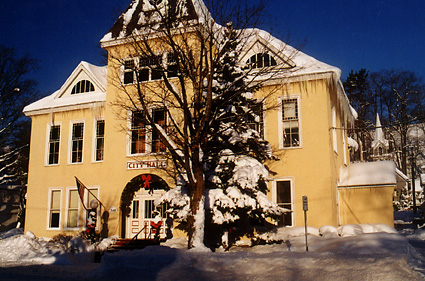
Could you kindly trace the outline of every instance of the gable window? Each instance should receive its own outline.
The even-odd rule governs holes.
[[[50,128],[49,138],[48,149],[48,164],[51,165],[58,164],[59,162],[59,156],[60,136],[60,125],[52,125]]]
[[[246,119],[247,124],[250,129],[257,131],[259,135],[263,138],[264,138],[264,129],[263,108],[263,104],[260,102],[249,106],[252,114],[247,114]]]
[[[94,86],[90,81],[86,80],[81,80],[74,86],[71,92],[71,95],[76,94],[82,93],[91,92],[95,91]]]
[[[71,163],[81,163],[83,159],[83,143],[84,127],[84,123],[75,123],[73,124],[72,124],[71,155]]]
[[[96,122],[96,126],[95,145],[95,161],[103,161],[104,157],[104,139],[105,125],[105,121],[103,120],[97,120]]]
[[[145,117],[143,112],[133,112],[131,117],[130,134],[131,141],[130,142],[130,154],[151,153],[158,153],[166,151],[166,147],[162,142],[159,135],[150,127],[144,125],[144,119]],[[151,111],[153,121],[164,129],[166,129],[167,123],[167,116],[166,109],[162,108],[156,108]]]
[[[276,61],[273,56],[268,55],[270,54],[264,53],[258,53],[254,55],[250,57],[250,58],[247,62],[247,64],[252,66],[252,68],[259,68],[271,66],[276,66]]]
[[[298,103],[298,99],[294,99],[286,99],[282,100],[282,112],[283,134],[283,147],[300,147],[299,116]]]
[[[61,203],[61,190],[50,190],[49,199],[49,223],[48,228],[59,229],[60,227],[60,223]]]
[[[69,228],[74,228],[78,227],[79,221],[79,197],[78,190],[76,189],[72,189],[68,190],[68,195],[67,218],[66,227]]]
[[[285,208],[291,210],[293,210],[292,202],[291,181],[289,180],[283,180],[279,181],[276,181],[276,202],[280,207]],[[280,226],[289,226],[293,225],[292,216],[292,212],[288,212],[290,213],[284,213],[280,218],[278,224]]]

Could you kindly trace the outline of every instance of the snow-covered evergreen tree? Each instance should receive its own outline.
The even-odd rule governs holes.
[[[259,85],[251,86],[246,83],[246,72],[238,66],[239,31],[233,29],[232,24],[228,24],[224,30],[223,41],[219,49],[223,53],[220,60],[214,66],[214,75],[212,85],[213,98],[212,105],[213,116],[208,137],[206,148],[203,159],[206,189],[206,222],[221,226],[223,244],[228,245],[228,238],[227,229],[241,220],[245,220],[249,218],[261,219],[280,216],[285,210],[267,198],[267,185],[268,171],[262,162],[272,157],[270,144],[263,139],[255,128],[251,128],[252,121],[259,122],[260,116],[254,110],[260,103],[253,97],[253,93]],[[169,203],[175,216],[181,220],[185,220],[189,198],[185,192],[184,179],[178,189],[170,190],[162,199]]]

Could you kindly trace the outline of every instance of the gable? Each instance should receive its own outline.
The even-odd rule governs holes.
[[[78,109],[79,109],[96,105],[104,104],[106,100],[107,67],[101,67],[92,65],[86,62],[81,62],[66,81],[61,88],[52,94],[33,103],[25,107],[23,111],[27,116]]]
[[[81,62],[66,81],[60,89],[56,98],[61,98],[68,97],[72,95],[81,94],[89,94],[95,92],[106,92],[106,75],[107,67],[100,67],[92,65],[86,62]]]
[[[169,26],[177,27],[176,23],[198,21],[203,17],[211,17],[204,3],[200,0],[134,0],[129,6],[125,12],[121,15],[101,41],[102,43],[107,41],[125,38],[132,35],[135,31],[139,31],[146,27],[155,27],[159,28]],[[165,19],[159,15],[165,15]]]

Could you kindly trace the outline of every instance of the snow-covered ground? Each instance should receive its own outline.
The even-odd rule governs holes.
[[[259,241],[278,241],[280,244],[248,246],[242,244],[225,252],[220,249],[215,252],[202,252],[185,249],[187,241],[183,238],[169,240],[160,246],[151,246],[142,250],[124,251],[104,254],[101,263],[93,263],[93,251],[97,249],[105,249],[114,238],[105,239],[100,245],[93,246],[76,237],[51,240],[36,237],[30,233],[24,234],[21,230],[0,234],[0,280],[423,280],[425,269],[425,230],[404,230],[401,234],[386,225],[349,225],[338,229],[331,227],[309,228],[308,243],[309,251],[306,253],[304,228],[288,228],[260,236]]]

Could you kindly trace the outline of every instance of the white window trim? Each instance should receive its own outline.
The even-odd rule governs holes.
[[[68,227],[68,215],[70,199],[70,191],[72,190],[76,190],[77,192],[78,193],[78,191],[77,187],[67,187],[66,190],[66,201],[65,218],[65,222],[64,229],[67,230],[79,230],[80,226],[80,210],[81,201],[78,194],[79,203],[78,206],[78,215],[77,226],[75,227]]]
[[[294,95],[282,96],[278,97],[278,119],[279,141],[279,149],[281,150],[294,149],[299,149],[303,147],[302,126],[302,115],[300,101],[300,94],[298,94]],[[299,146],[295,146],[287,147],[284,146],[284,134],[283,132],[284,128],[282,120],[282,113],[283,115],[282,108],[282,102],[285,100],[290,100],[293,99],[297,99],[298,119],[299,140],[300,144]]]
[[[86,201],[88,201],[89,192],[87,189],[96,189],[98,190],[98,195],[97,197],[100,201],[100,186],[96,185],[92,186],[88,186],[85,190],[84,197],[84,203],[87,203],[86,208],[88,209],[83,211],[83,227],[85,230],[86,226],[86,222],[88,213],[87,210],[91,210],[89,204],[91,203]],[[100,228],[101,219],[101,215],[100,213],[102,209],[100,203],[97,209],[96,210],[97,215],[96,228],[94,228],[98,231]],[[104,210],[102,211],[106,211],[108,210]]]
[[[282,177],[278,178],[274,178],[272,182],[272,201],[276,203],[277,205],[277,182],[282,181],[290,181],[291,199],[291,210],[292,210],[291,214],[291,218],[292,224],[291,226],[295,226],[296,225],[295,216],[295,211],[296,211],[294,207],[295,206],[294,201],[294,192],[295,188],[294,187],[294,177]]]
[[[132,154],[131,151],[131,138],[132,130],[131,132],[132,118],[132,112],[130,109],[127,114],[127,150],[126,148],[127,157],[133,157],[147,155],[158,155],[166,153],[167,152],[152,152],[152,135],[151,126],[149,125],[146,126],[147,134],[146,132],[145,147],[145,152],[143,153],[136,153]],[[163,107],[151,107],[147,109],[151,112],[156,109],[160,109]],[[170,118],[167,112],[166,117],[166,124],[168,124]]]
[[[69,124],[69,129],[68,148],[68,165],[80,165],[84,163],[84,159],[85,149],[84,151],[85,144],[86,126],[84,118],[79,120],[71,120]],[[82,157],[81,162],[77,162],[73,163],[72,160],[72,142],[73,124],[83,123],[83,140],[82,153]]]
[[[100,163],[104,161],[104,160],[105,159],[96,161],[96,152],[97,146],[96,148],[97,132],[97,122],[102,120],[105,121],[105,117],[97,117],[99,118],[95,118],[93,124],[93,133],[92,152],[92,163]],[[105,144],[105,133],[104,135],[104,146]],[[105,152],[105,146],[104,148],[104,154]],[[105,126],[106,126],[106,122],[105,122]],[[84,145],[84,142],[83,143]]]
[[[53,123],[48,123],[47,126],[46,138],[45,153],[45,166],[56,166],[60,165],[61,146],[62,140],[62,133],[63,129],[62,122],[55,122]],[[54,126],[60,126],[59,143],[59,148],[58,163],[56,164],[49,164],[49,159],[50,149],[49,145],[50,141],[50,135],[51,127]]]
[[[62,207],[62,198],[63,188],[49,188],[48,192],[47,213],[47,220],[46,230],[60,230],[61,228],[61,224],[63,212]],[[60,202],[59,221],[59,227],[50,227],[50,218],[51,206],[52,192],[55,191],[60,191]]]

